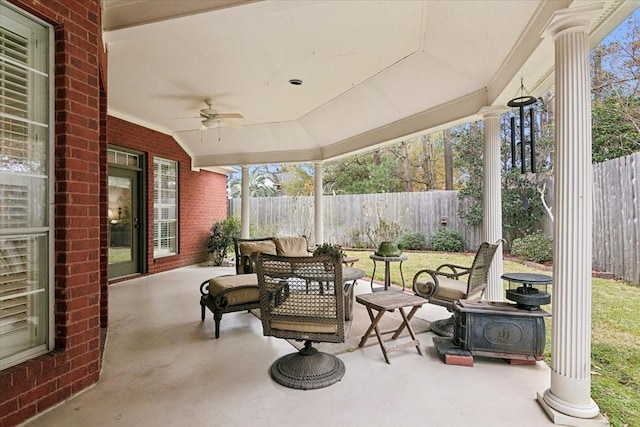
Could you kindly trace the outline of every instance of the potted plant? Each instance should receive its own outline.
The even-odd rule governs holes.
[[[329,255],[332,259],[341,261],[345,255],[340,245],[327,243],[322,243],[321,245],[317,246],[313,253],[314,256],[325,255]]]

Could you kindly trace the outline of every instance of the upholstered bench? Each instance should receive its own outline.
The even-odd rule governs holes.
[[[200,292],[201,320],[205,321],[205,307],[209,308],[214,314],[215,330],[215,338],[219,338],[222,315],[226,313],[260,308],[257,276],[255,272],[255,264],[259,253],[275,254],[283,256],[309,256],[306,236],[287,236],[285,237],[271,237],[255,239],[234,239],[234,246],[236,257],[236,275],[221,276],[206,280],[200,285]]]
[[[200,298],[201,312],[201,320],[205,321],[205,307],[207,307],[214,313],[215,331],[215,339],[219,338],[220,330],[220,322],[224,313],[234,312],[259,308],[259,294],[256,274],[242,274],[236,275],[221,276],[206,280],[200,285],[201,299]]]

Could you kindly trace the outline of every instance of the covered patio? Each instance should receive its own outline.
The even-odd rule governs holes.
[[[477,120],[484,121],[484,240],[494,242],[502,237],[500,173],[500,117],[510,99],[523,95],[537,97],[554,85],[556,125],[554,163],[555,185],[553,366],[549,384],[537,389],[539,403],[557,424],[605,423],[590,395],[590,290],[592,205],[589,48],[603,38],[635,8],[632,1],[441,2],[229,2],[217,9],[196,7],[197,2],[178,10],[141,13],[144,2],[123,4],[105,1],[104,38],[109,50],[110,114],[172,135],[191,157],[194,169],[241,165],[243,173],[242,237],[249,236],[248,165],[275,162],[312,162],[315,166],[315,243],[323,242],[322,163],[333,158],[375,148],[391,142]],[[492,263],[487,300],[502,300],[501,263],[499,258]],[[202,110],[204,99],[216,101],[216,110],[240,121],[245,127],[225,126],[224,117],[208,116],[211,108]],[[456,391],[458,381],[436,381],[440,392],[422,393],[420,401]],[[486,382],[469,381],[469,371],[462,371],[466,389],[486,390]],[[122,82],[132,79],[140,84],[134,91]],[[493,418],[499,407],[489,410],[486,402],[483,409]],[[200,121],[214,132],[199,130]],[[358,360],[368,352],[346,356]],[[414,385],[420,391],[429,380]],[[485,399],[495,405],[505,399]]]
[[[526,427],[553,425],[541,407],[535,403],[535,393],[547,386],[550,370],[543,362],[528,366],[513,366],[498,359],[476,358],[474,368],[443,364],[431,343],[432,332],[418,334],[424,356],[410,348],[390,353],[390,365],[386,364],[377,345],[338,355],[346,366],[346,374],[341,381],[327,388],[304,391],[284,388],[269,378],[269,368],[275,359],[295,350],[286,340],[263,336],[261,323],[254,315],[244,312],[225,314],[220,339],[213,340],[214,326],[209,312],[204,323],[199,320],[198,285],[202,280],[216,275],[233,273],[229,268],[193,266],[114,284],[110,289],[110,323],[100,381],[94,386],[65,403],[30,421],[28,426],[100,426],[123,425],[156,426],[250,426],[254,425],[279,426],[385,426],[400,425]],[[425,304],[416,316],[431,321],[448,315],[443,308]],[[369,280],[360,280],[355,293],[370,292]]]
[[[29,422],[33,425],[300,425],[394,425],[416,421],[433,425],[605,425],[591,396],[590,369],[592,179],[589,50],[638,7],[635,0],[401,1],[106,0],[100,2],[1,0],[25,20],[43,27],[50,35],[47,54],[52,57],[47,84],[51,99],[43,125],[50,142],[41,146],[46,161],[51,221],[46,223],[47,253],[33,263],[43,271],[42,289],[48,291],[41,314],[47,319],[48,338],[1,373],[8,424],[45,412]],[[512,366],[500,361],[479,360],[475,369],[445,365],[436,357],[429,333],[420,335],[425,357],[408,351],[394,353],[388,367],[376,346],[341,355],[348,371],[343,381],[327,389],[303,392],[280,388],[269,379],[267,369],[274,359],[292,349],[286,341],[262,337],[260,324],[252,314],[236,313],[224,317],[221,340],[213,340],[213,322],[199,323],[198,284],[213,275],[231,272],[194,266],[167,271],[196,262],[196,242],[206,230],[192,232],[202,210],[225,207],[225,192],[204,196],[203,187],[222,184],[228,167],[290,162],[312,162],[315,172],[315,243],[323,243],[322,163],[463,123],[482,120],[484,140],[484,240],[494,242],[502,237],[500,170],[500,116],[509,100],[522,95],[539,97],[553,85],[555,90],[554,196],[555,202],[552,365]],[[107,154],[112,149],[143,158],[136,187],[147,205],[141,211],[141,266],[139,278],[108,284],[108,169],[115,169]],[[154,167],[170,159],[182,192],[172,202],[190,200],[173,219],[182,228],[170,253],[154,252],[155,236]],[[500,260],[492,265],[486,299],[502,300]],[[251,209],[246,196],[242,208],[242,236],[249,235]],[[441,319],[446,313],[427,306],[417,315],[427,320]],[[103,362],[100,354],[101,328],[109,327]],[[74,397],[50,412],[49,406]],[[244,173],[243,196],[249,187]]]

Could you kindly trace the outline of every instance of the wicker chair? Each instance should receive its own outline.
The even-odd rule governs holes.
[[[234,238],[234,249],[236,257],[236,274],[251,274],[256,272],[255,265],[256,260],[259,253],[263,253],[284,256],[307,256],[311,254],[308,251],[308,240],[306,236],[296,236],[271,237],[250,239]]]
[[[280,357],[271,366],[271,377],[277,382],[287,387],[299,389],[313,389],[325,387],[335,383],[341,379],[345,372],[345,366],[339,358],[319,351],[312,346],[312,342],[344,342],[345,335],[344,291],[341,260],[334,260],[327,256],[283,257],[261,253],[256,262],[260,300],[260,311],[264,335],[296,340],[304,341],[304,346],[300,351]]]
[[[445,264],[438,266],[435,270],[429,269],[418,270],[413,279],[413,290],[415,294],[427,299],[429,303],[446,307],[452,313],[455,301],[462,299],[476,300],[482,297],[487,286],[487,279],[490,266],[497,249],[502,240],[492,244],[485,242],[481,244],[474,258],[472,265],[468,267],[451,264]],[[437,320],[431,324],[432,331],[441,336],[453,337],[453,316],[446,319]],[[459,278],[468,275],[466,282]]]

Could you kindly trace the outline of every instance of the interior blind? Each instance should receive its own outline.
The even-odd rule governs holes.
[[[0,232],[0,336],[0,361],[4,364],[7,358],[44,344],[47,317],[46,308],[46,275],[46,233],[42,226],[47,220],[32,207],[38,199],[41,206],[47,203],[43,191],[46,187],[46,153],[42,139],[38,139],[42,129],[48,128],[46,108],[42,108],[43,96],[36,88],[47,88],[48,76],[46,71],[37,70],[38,63],[33,60],[38,41],[37,31],[25,20],[3,6],[0,27]],[[36,117],[33,111],[38,111],[41,117]]]
[[[177,162],[173,161],[156,158],[154,161],[154,256],[163,255],[177,252]]]

